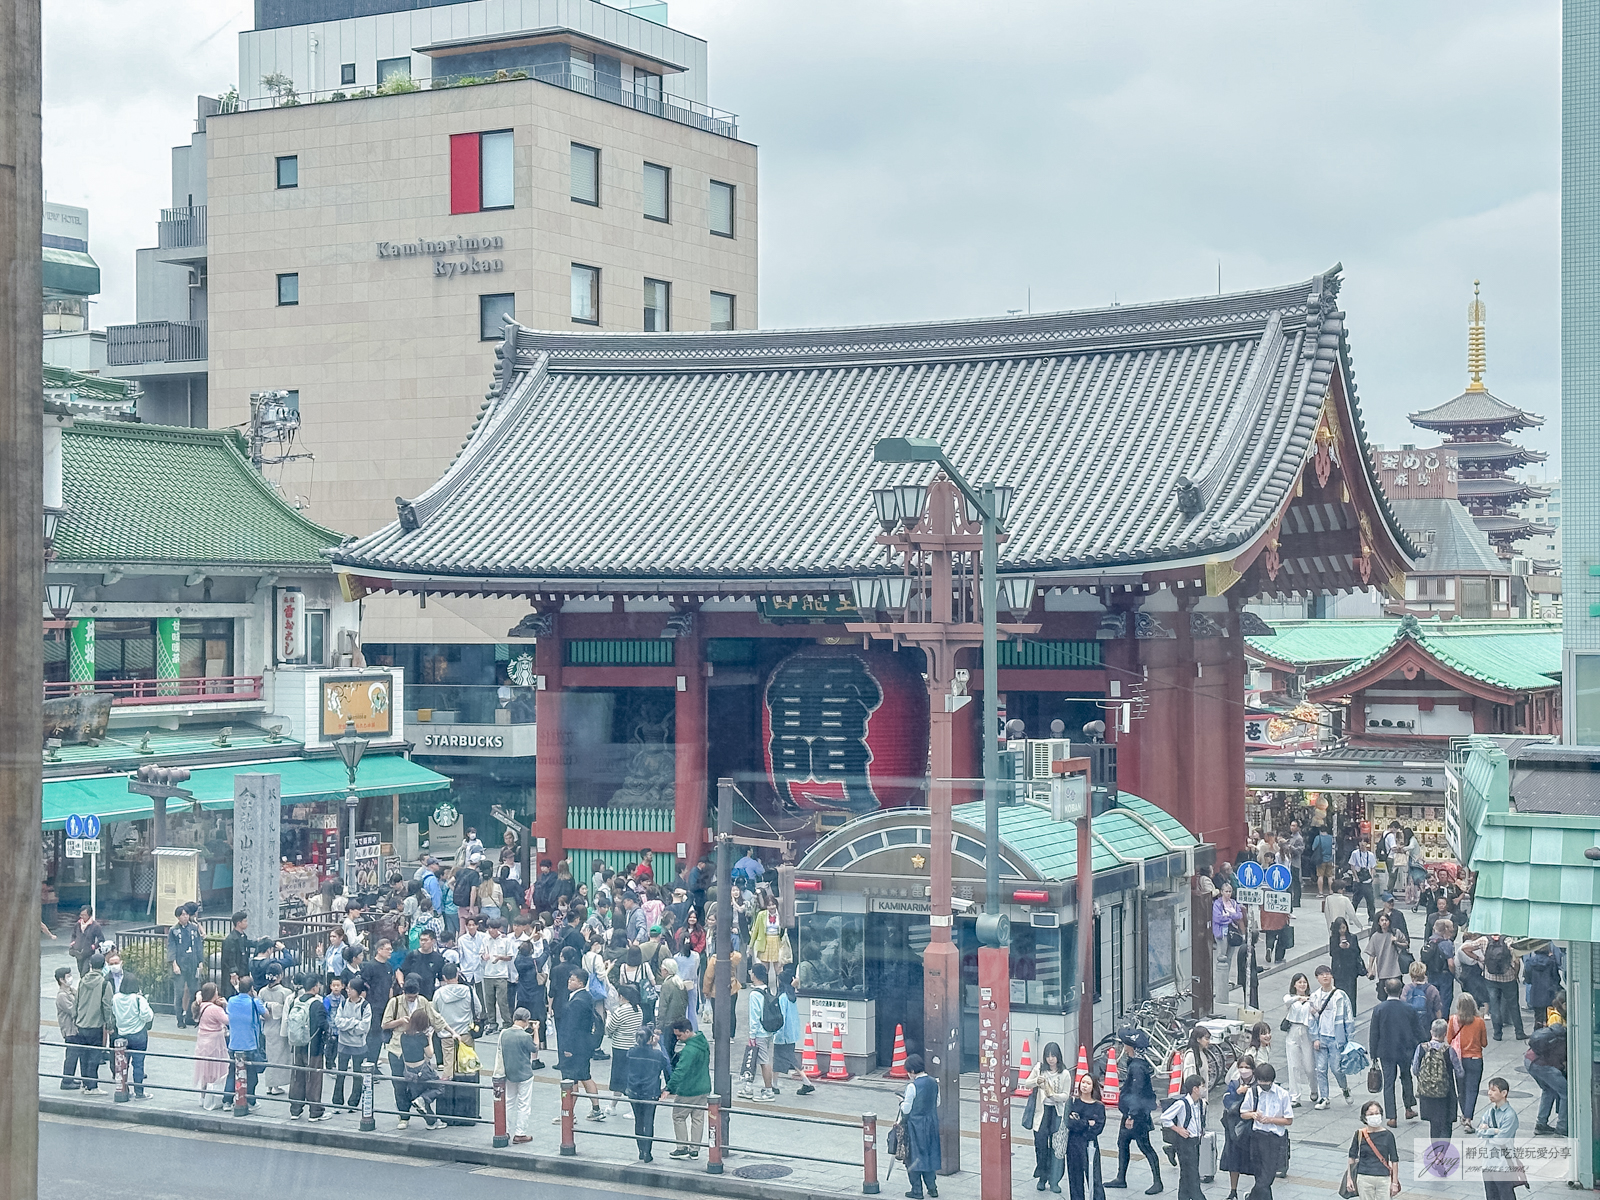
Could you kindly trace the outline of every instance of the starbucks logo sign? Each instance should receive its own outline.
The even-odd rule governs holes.
[[[448,802],[442,802],[433,810],[432,820],[435,825],[441,828],[448,828],[456,824],[459,820],[459,814],[454,805]]]

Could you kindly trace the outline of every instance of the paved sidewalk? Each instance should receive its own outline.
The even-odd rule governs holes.
[[[40,1079],[41,1101],[100,1110],[109,1118],[182,1121],[195,1128],[269,1127],[274,1137],[321,1140],[404,1156],[459,1156],[542,1172],[585,1171],[598,1178],[706,1192],[747,1192],[753,1176],[776,1197],[791,1188],[815,1195],[859,1195],[862,1188],[860,1116],[865,1111],[881,1115],[879,1173],[884,1195],[904,1192],[904,1173],[880,1148],[902,1087],[877,1075],[837,1084],[819,1083],[813,1096],[797,1097],[789,1080],[777,1104],[737,1104],[732,1123],[732,1152],[720,1181],[705,1174],[706,1158],[679,1162],[667,1157],[671,1144],[657,1144],[653,1170],[637,1170],[631,1112],[625,1103],[603,1123],[586,1121],[587,1101],[579,1098],[576,1159],[559,1159],[559,1085],[553,1070],[536,1073],[530,1144],[491,1153],[492,1124],[429,1130],[414,1117],[407,1132],[396,1132],[394,1113],[378,1113],[376,1133],[360,1135],[357,1115],[342,1110],[328,1123],[291,1122],[283,1099],[262,1097],[258,1111],[245,1119],[203,1112],[195,1095],[152,1088],[152,1100],[114,1105],[108,1083],[100,1101],[61,1089],[55,1075]],[[1323,1200],[1343,1170],[1359,1104],[1367,1098],[1363,1079],[1351,1079],[1351,1102],[1336,1099],[1330,1110],[1294,1109],[1290,1174],[1274,1190],[1282,1200]],[[1520,1065],[1524,1044],[1508,1039],[1489,1046],[1484,1076],[1505,1075],[1525,1131],[1532,1131],[1539,1090]],[[940,1181],[941,1194],[954,1200],[977,1200],[979,1193],[976,1079],[969,1076],[961,1091],[964,1171]],[[40,1041],[57,1042],[52,974],[57,966],[71,964],[63,942],[44,942],[41,949]],[[1402,1119],[1399,1130],[1402,1182],[1407,1194],[1460,1198],[1461,1186],[1412,1181],[1413,1139],[1425,1132],[1425,1125]],[[1032,1192],[1033,1148],[1030,1135],[1020,1127],[1021,1101],[1014,1108],[1013,1192]],[[1286,962],[1261,979],[1264,1018],[1276,1032],[1284,1008],[1282,1000],[1291,971],[1309,967]],[[151,1053],[192,1055],[195,1033],[177,1029],[170,1014],[159,1014],[149,1042]],[[193,1074],[190,1062],[149,1058],[148,1083],[188,1088]],[[1365,1044],[1372,996],[1370,983],[1358,990],[1358,1039]],[[1136,1157],[1129,1172],[1130,1195],[1137,1196],[1149,1182],[1148,1170]],[[41,1048],[41,1072],[59,1069],[61,1049],[47,1045]],[[1535,1184],[1526,1200],[1554,1200],[1562,1184]],[[495,1058],[495,1038],[480,1040],[485,1084]],[[1115,1138],[1102,1139],[1105,1177],[1115,1175]],[[1307,939],[1299,943],[1308,964],[1321,960],[1326,945]],[[1210,1200],[1224,1200],[1229,1184],[1225,1175],[1205,1187]],[[381,1106],[393,1109],[391,1085],[380,1075],[376,1089]],[[1208,1125],[1220,1132],[1220,1091],[1213,1094]],[[1322,921],[1313,902],[1298,913],[1296,924]],[[778,1152],[841,1160],[846,1166],[781,1157]],[[671,1137],[670,1113],[659,1114],[656,1136]],[[1176,1195],[1176,1170],[1162,1164],[1166,1189]],[[604,1088],[610,1063],[595,1062],[595,1079]],[[492,1119],[492,1093],[483,1091],[482,1115]],[[849,1128],[817,1124],[817,1119],[848,1122]],[[324,1081],[324,1099],[332,1095],[332,1080]]]

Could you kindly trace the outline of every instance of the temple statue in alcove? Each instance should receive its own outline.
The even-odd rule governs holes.
[[[673,711],[670,705],[664,707],[642,706],[627,743],[634,748],[629,758],[622,786],[613,793],[609,804],[616,806],[672,808],[675,803],[675,746],[672,739]]]

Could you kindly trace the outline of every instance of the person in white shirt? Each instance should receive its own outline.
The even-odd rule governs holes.
[[[510,965],[516,954],[516,941],[507,934],[503,918],[491,919],[489,933],[482,952],[483,970],[483,1007],[488,1026],[485,1032],[489,1032],[501,1025],[510,1025],[513,1013],[509,1001]]]
[[[463,913],[464,930],[458,937],[456,943],[459,961],[461,980],[476,991],[482,1005],[483,956],[488,940],[487,935],[480,930],[478,916]]]
[[[1314,1107],[1319,1110],[1328,1109],[1330,1092],[1328,1077],[1331,1069],[1348,1104],[1350,1097],[1347,1077],[1339,1068],[1342,1052],[1353,1034],[1354,1020],[1349,998],[1343,991],[1335,988],[1331,968],[1320,964],[1316,970],[1317,990],[1312,993],[1310,1004],[1310,1028],[1314,1058],[1314,1076],[1317,1098]]]
[[[1376,880],[1377,858],[1371,847],[1369,839],[1362,837],[1357,846],[1350,854],[1348,864],[1354,882],[1352,908],[1359,906],[1364,900],[1368,910],[1369,925],[1375,917],[1375,903],[1374,884]]]
[[[1287,1131],[1293,1121],[1291,1097],[1287,1091],[1275,1083],[1275,1069],[1271,1063],[1261,1063],[1255,1070],[1255,1083],[1241,1101],[1240,1118],[1252,1121],[1253,1134],[1249,1145],[1255,1171],[1255,1184],[1246,1200],[1272,1200],[1274,1178],[1287,1166]],[[1334,993],[1343,999],[1343,992]],[[1331,973],[1328,978],[1331,990]]]
[[[1332,892],[1323,902],[1325,922],[1330,932],[1337,918],[1344,917],[1352,930],[1356,929],[1356,910],[1345,890],[1347,885],[1343,879],[1335,878],[1332,882]]]
[[[153,1011],[139,988],[139,980],[129,972],[121,976],[119,989],[112,999],[112,1004],[116,1027],[114,1040],[124,1041],[129,1054],[134,1098],[140,1100],[149,1098],[144,1089],[145,1069],[145,1053],[148,1043],[148,1033],[154,1021]]]
[[[1175,1099],[1161,1115],[1162,1128],[1173,1130],[1179,1140],[1171,1145],[1179,1170],[1178,1200],[1206,1200],[1200,1184],[1200,1139],[1205,1131],[1207,1090],[1203,1076],[1191,1073],[1183,1080],[1184,1094]]]

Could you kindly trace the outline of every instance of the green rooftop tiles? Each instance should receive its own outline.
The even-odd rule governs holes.
[[[1445,667],[1506,691],[1534,691],[1558,686],[1561,669],[1561,623],[1529,620],[1424,622],[1407,617],[1390,625],[1391,638],[1362,658],[1314,681],[1319,689],[1356,675],[1382,660],[1400,641],[1408,639]]]
[[[1364,658],[1392,641],[1399,621],[1375,618],[1363,620],[1330,620],[1274,621],[1275,636],[1246,638],[1247,647],[1273,660],[1299,666],[1319,664],[1341,664]]]
[[[1140,821],[1149,821],[1178,849],[1197,845],[1199,840],[1170,815],[1151,802],[1122,791],[1118,807],[1095,817],[1092,823],[1093,845],[1092,866],[1095,873],[1112,870],[1126,862],[1158,859],[1174,852]],[[1077,873],[1075,828],[1053,821],[1048,810],[1030,803],[1000,807],[1000,834],[1002,842],[1028,859],[1044,879],[1068,879]],[[953,817],[982,831],[984,825],[984,804],[974,803],[954,807]]]
[[[63,432],[64,493],[72,515],[61,523],[56,543],[60,563],[128,563],[190,567],[290,567],[329,570],[324,551],[339,544],[342,536],[305,519],[272,490],[245,458],[235,434],[229,432],[80,419]]]

